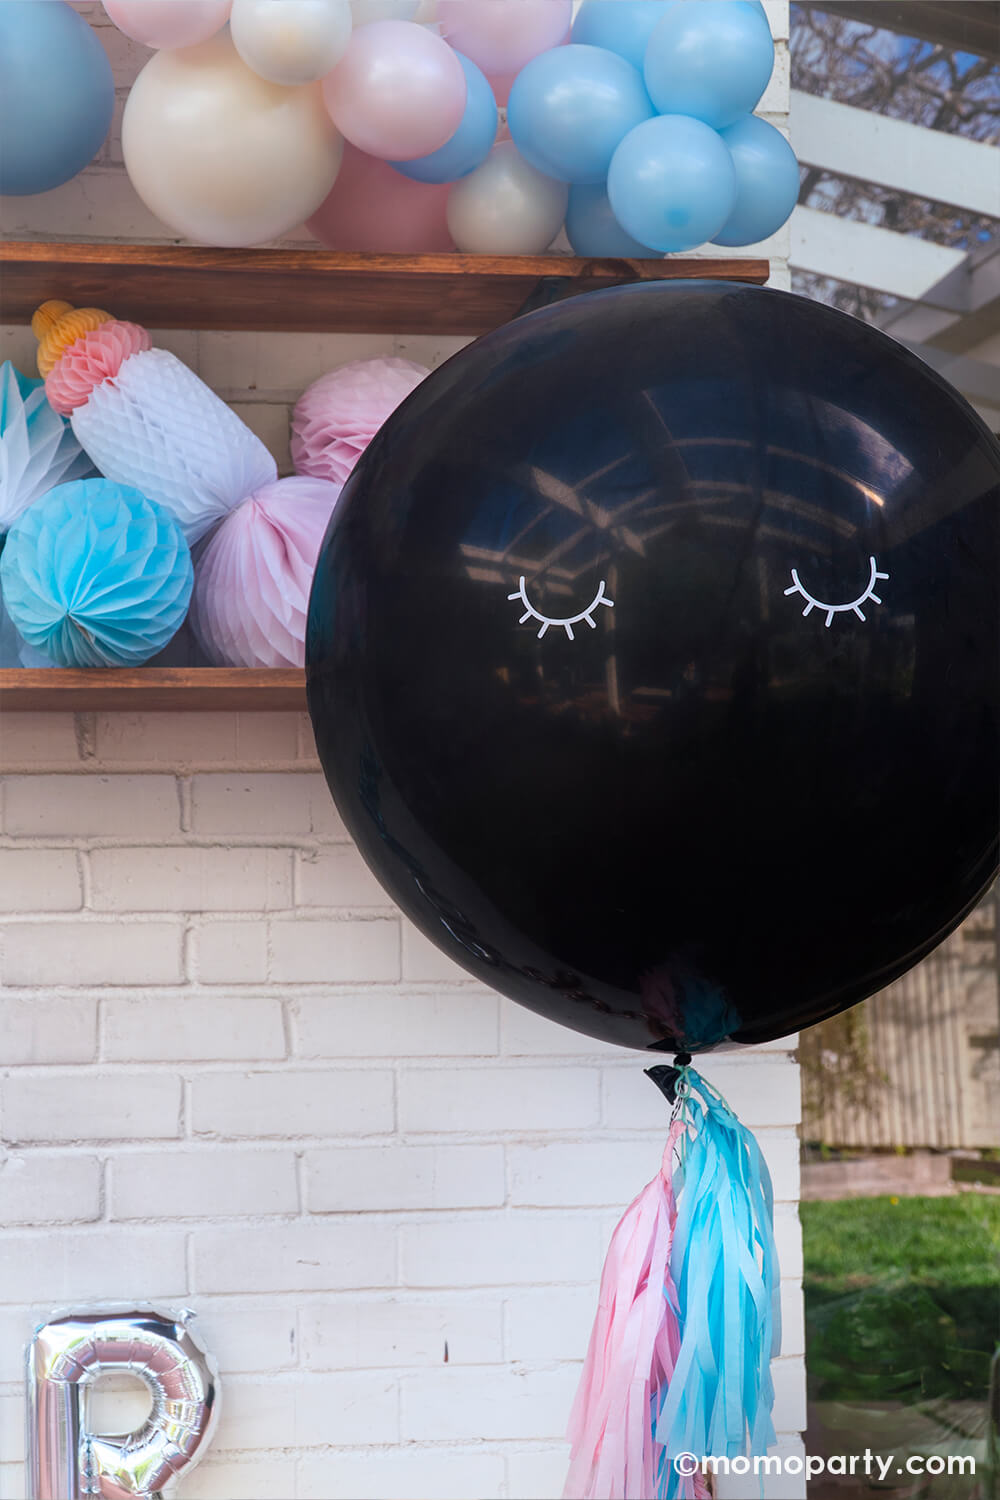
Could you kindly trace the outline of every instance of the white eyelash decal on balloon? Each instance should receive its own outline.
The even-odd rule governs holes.
[[[868,600],[880,605],[883,601],[874,591],[876,582],[881,579],[886,581],[889,577],[888,573],[878,571],[875,556],[869,556],[870,576],[868,584],[863,593],[854,600],[843,604],[832,605],[814,598],[803,585],[795,568],[790,571],[794,585],[784,591],[785,596],[799,594],[806,602],[806,607],[802,612],[803,616],[808,616],[814,608],[826,612],[826,628],[830,627],[835,614],[851,610],[860,620],[865,621],[866,617],[861,608]]]
[[[537,611],[527,598],[525,583],[525,577],[521,576],[518,590],[508,595],[509,600],[520,600],[525,608],[525,613],[520,617],[519,624],[533,619],[542,625],[537,634],[538,639],[543,638],[550,626],[561,627],[571,641],[575,638],[572,626],[584,620],[592,630],[596,628],[596,623],[592,616],[599,604],[614,608],[613,601],[605,596],[605,580],[601,579],[597,593],[588,608],[575,616],[563,618],[548,618]]]

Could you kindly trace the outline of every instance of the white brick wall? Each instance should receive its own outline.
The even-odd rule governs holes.
[[[0,1500],[23,1500],[20,1353],[34,1323],[58,1304],[154,1297],[194,1307],[225,1376],[224,1413],[211,1457],[179,1487],[183,1500],[395,1500],[558,1495],[566,1466],[562,1433],[594,1310],[597,1279],[614,1220],[659,1165],[666,1111],[635,1055],[594,1044],[482,990],[400,919],[351,847],[324,787],[303,715],[6,714],[0,724],[0,976],[0,1129]],[[349,359],[393,350],[435,364],[461,340],[173,331],[156,338],[194,366],[273,447],[287,471],[287,409],[310,379]],[[803,1415],[796,1067],[784,1044],[707,1062],[706,1071],[757,1129],[776,1180],[786,1328],[785,1352],[777,1370],[778,1425],[793,1448]],[[169,238],[130,193],[113,139],[97,164],[58,192],[4,203],[5,237]],[[107,26],[100,6],[84,4],[113,57],[121,99],[145,53]],[[34,344],[26,328],[0,328],[0,354],[30,371]],[[767,103],[779,121],[787,103],[785,47]],[[768,4],[777,37],[787,36],[787,3]],[[787,243],[768,245],[784,285]]]

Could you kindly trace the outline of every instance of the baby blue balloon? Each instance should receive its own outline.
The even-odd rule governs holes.
[[[742,116],[753,111],[766,87],[774,64],[774,48],[767,20],[759,6],[746,0],[699,0],[695,3],[679,3],[671,6],[652,32],[645,54],[644,78],[652,100],[659,113],[691,116],[719,130],[733,123]]]
[[[0,194],[27,195],[48,191],[71,179],[95,156],[109,131],[114,104],[114,86],[110,63],[94,31],[64,0],[0,0]]]
[[[476,64],[461,54],[455,52],[466,76],[467,98],[465,112],[456,132],[444,145],[426,156],[390,164],[403,175],[419,182],[438,184],[454,182],[467,175],[485,161],[496,139],[498,120],[498,111],[492,87]]]
[[[783,135],[774,126],[755,116],[747,116],[719,133],[733,158],[737,182],[736,205],[721,232],[714,237],[714,243],[728,247],[755,244],[776,232],[788,219],[797,201],[800,183],[799,165],[793,150]]]
[[[57,486],[25,510],[8,533],[0,560],[0,585],[7,610],[21,638],[61,666],[83,668],[142,664],[166,645],[182,623],[191,597],[193,577],[190,551],[178,524],[165,509],[133,489],[99,477]]]
[[[520,153],[536,168],[551,178],[570,183],[603,183],[614,151],[629,131],[655,113],[638,70],[620,56],[603,48],[574,44],[545,51],[529,61],[516,78],[510,92],[506,116],[511,136]]]
[[[641,70],[648,41],[652,31],[674,0],[584,0],[572,29],[572,42],[605,48],[618,54]]]
[[[736,203],[737,181],[733,159],[719,134],[697,119],[669,114],[644,122],[627,135],[613,156],[608,178],[608,194],[615,217],[631,237],[664,253],[689,250],[713,239],[726,223]]]
[[[575,254],[584,257],[659,258],[659,253],[635,240],[624,230],[615,217],[604,184],[581,184],[571,186],[565,223],[566,235]]]

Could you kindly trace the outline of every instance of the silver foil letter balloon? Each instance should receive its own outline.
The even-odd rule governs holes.
[[[27,1439],[29,1500],[78,1500],[95,1495],[107,1500],[157,1496],[183,1471],[201,1459],[211,1440],[220,1399],[216,1364],[188,1325],[189,1312],[169,1313],[146,1306],[117,1306],[62,1312],[37,1330],[27,1350]],[[148,1418],[138,1430],[124,1435],[99,1435],[87,1430],[88,1393],[100,1376],[111,1373],[136,1375],[149,1389],[153,1403]]]

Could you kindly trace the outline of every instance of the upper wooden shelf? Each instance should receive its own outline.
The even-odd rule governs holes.
[[[768,261],[731,258],[634,260],[539,256],[496,257],[448,254],[410,256],[297,250],[235,250],[169,246],[6,241],[0,244],[0,322],[27,323],[40,302],[53,297],[105,308],[114,315],[153,327],[301,332],[330,332],[474,335],[484,333],[515,317],[529,299],[547,300],[637,281],[685,278],[725,279],[762,284],[769,275]]]

